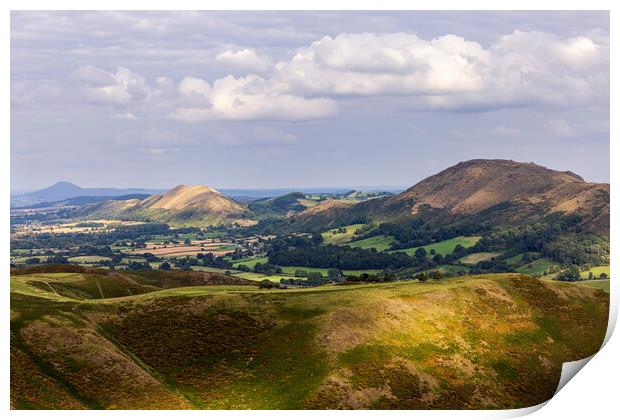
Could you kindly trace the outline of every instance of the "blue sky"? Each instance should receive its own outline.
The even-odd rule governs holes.
[[[609,14],[604,12],[467,12],[12,12],[11,21],[11,190],[34,189],[65,179],[83,186],[170,187],[179,184],[203,184],[218,188],[260,188],[334,186],[407,186],[460,161],[475,158],[504,158],[538,163],[558,170],[571,170],[592,181],[609,182]]]

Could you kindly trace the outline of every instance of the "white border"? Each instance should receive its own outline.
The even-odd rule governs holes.
[[[10,10],[97,10],[101,9],[124,10],[306,10],[532,10],[569,10],[611,10],[611,45],[612,87],[617,86],[614,75],[618,73],[618,53],[616,48],[619,6],[614,9],[616,2],[599,0],[561,2],[545,0],[502,1],[472,0],[465,2],[454,0],[417,1],[385,0],[380,1],[362,0],[347,3],[331,0],[299,1],[281,0],[208,2],[192,0],[176,0],[172,2],[137,0],[109,0],[105,2],[87,2],[78,0],[38,1],[28,0],[16,1],[8,0],[2,17],[4,37],[2,51],[4,80],[2,109],[5,129],[1,144],[2,191],[6,200],[4,206],[5,222],[2,226],[2,255],[8,256],[9,250],[10,140]],[[205,413],[226,420],[249,416],[256,419],[288,418],[291,414],[301,418],[310,418],[317,415],[335,418],[351,417],[357,419],[387,415],[402,418],[504,418],[527,414],[532,411],[531,418],[546,419],[610,418],[612,413],[617,413],[618,402],[615,390],[619,377],[620,345],[617,338],[610,336],[617,318],[619,289],[612,280],[612,306],[607,344],[592,360],[587,368],[571,381],[548,403],[529,409],[513,411],[401,411],[379,412],[375,411],[335,412],[298,411],[293,413],[285,411],[264,411],[242,412],[233,411]],[[4,315],[2,319],[4,345],[2,349],[2,379],[0,383],[5,411],[9,409],[9,304],[8,266],[5,270],[3,293]],[[183,412],[104,412],[90,411],[86,415],[95,417],[130,416],[135,418],[160,417],[186,418],[206,415],[203,411]],[[84,412],[42,411],[11,411],[10,415],[16,418],[36,418],[42,415],[52,418],[73,418],[81,416]],[[612,94],[611,105],[611,139],[617,132],[617,98]],[[618,247],[617,225],[612,218],[611,241],[613,255]],[[619,170],[611,159],[611,181],[616,185]],[[610,142],[610,156],[617,156],[619,152],[615,142]],[[612,273],[618,272],[616,260],[612,258]],[[613,194],[611,200],[612,210],[617,208],[617,201]]]

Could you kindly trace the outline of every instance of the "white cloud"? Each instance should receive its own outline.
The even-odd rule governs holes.
[[[242,49],[237,51],[231,50],[227,50],[220,53],[216,56],[216,60],[220,63],[234,69],[246,71],[264,72],[270,69],[272,66],[271,60],[266,56],[258,54],[254,49]]]
[[[560,119],[551,119],[544,124],[544,128],[547,132],[555,137],[562,138],[567,138],[576,137],[578,134],[578,128],[564,120]]]
[[[125,113],[120,113],[114,114],[115,117],[121,119],[132,120],[136,120],[137,118],[133,113],[129,112],[123,112]]]
[[[504,137],[516,137],[520,135],[521,134],[521,130],[513,127],[505,126],[502,125],[495,127],[492,131],[493,134],[497,136]]]
[[[335,101],[325,98],[307,98],[290,94],[279,90],[273,82],[254,75],[238,78],[229,76],[216,80],[212,87],[204,80],[193,78],[183,80],[180,85],[180,95],[201,95],[205,102],[203,107],[184,107],[176,109],[170,116],[175,119],[192,122],[216,119],[233,120],[276,120],[297,121],[330,117],[336,114],[337,108]]]
[[[427,108],[474,110],[529,105],[566,106],[608,100],[608,48],[585,37],[562,39],[546,33],[516,31],[501,38],[489,48],[454,35],[447,35],[427,41],[409,33],[383,34],[341,34],[335,37],[325,37],[298,51],[290,61],[277,63],[273,78],[289,91],[305,95],[353,95],[357,96],[380,95],[410,96],[412,104]]]
[[[73,74],[73,77],[82,83],[82,91],[85,97],[89,102],[105,104],[127,104],[131,102],[143,101],[149,98],[152,92],[146,83],[146,79],[142,76],[131,71],[124,67],[118,67],[116,73],[112,73],[97,68],[93,66],[88,65],[79,67]]]
[[[122,66],[112,73],[89,65],[79,67],[72,76],[80,82],[85,99],[93,103],[127,107],[120,114],[138,115],[132,106],[148,104],[148,110],[167,114],[173,119],[190,122],[214,120],[271,120],[294,121],[329,118],[337,115],[339,100],[373,96],[397,96],[408,109],[434,109],[458,111],[474,111],[529,106],[545,106],[560,107],[598,104],[607,105],[609,100],[609,69],[608,46],[583,36],[564,39],[547,33],[517,31],[499,38],[490,48],[451,34],[426,41],[411,33],[376,34],[370,33],[346,33],[333,37],[326,36],[296,51],[290,60],[271,65],[270,60],[250,49],[228,50],[217,55],[218,62],[239,68],[243,67],[266,71],[263,75],[226,76],[211,81],[187,75],[178,85],[168,77],[159,77],[150,85],[143,76]],[[516,135],[505,127],[494,134],[501,135]]]

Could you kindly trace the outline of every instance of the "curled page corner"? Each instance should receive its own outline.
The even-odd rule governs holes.
[[[554,394],[554,396],[584,367],[595,355],[593,355],[586,358],[574,361],[568,362],[563,363],[561,372],[561,376],[558,385]]]

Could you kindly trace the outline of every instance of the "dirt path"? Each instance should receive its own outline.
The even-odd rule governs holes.
[[[46,281],[43,282],[57,295],[62,297],[63,296],[59,294],[51,285],[51,284]]]

